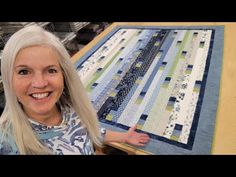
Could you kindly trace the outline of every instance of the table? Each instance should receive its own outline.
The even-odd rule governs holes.
[[[117,23],[114,23],[111,25],[81,50],[77,53],[71,58],[74,63],[90,49],[99,41],[105,36],[115,27],[118,25],[141,26],[190,26],[205,26],[212,25],[210,26],[224,25],[225,29],[223,57],[222,73],[220,85],[219,101],[216,120],[216,124],[212,148],[212,154],[236,154],[236,118],[235,120],[236,112],[236,74],[236,46],[235,48],[236,40],[236,23],[212,22],[167,22],[163,23],[151,22],[121,22]],[[149,153],[132,147],[124,144],[118,143],[109,143],[110,146],[117,148],[126,152],[129,154],[149,154]]]

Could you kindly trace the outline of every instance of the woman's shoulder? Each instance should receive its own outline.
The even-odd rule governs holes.
[[[4,135],[1,129],[0,130],[0,154],[3,155],[14,155],[19,154],[19,153],[14,140],[12,136],[8,135]]]
[[[8,142],[2,142],[0,145],[0,154],[3,155],[15,155],[19,154],[17,150],[18,149],[13,148],[16,146],[14,146]]]

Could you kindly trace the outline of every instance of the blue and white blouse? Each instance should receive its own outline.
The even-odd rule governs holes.
[[[66,109],[62,109],[62,117],[63,119],[61,124],[57,126],[46,126],[31,119],[29,119],[32,125],[33,130],[37,133],[39,137],[43,144],[47,145],[52,151],[53,153],[58,155],[71,154],[91,155],[95,154],[94,148],[91,140],[88,134],[88,132],[86,128],[82,126],[82,124],[78,116],[72,108],[68,108]],[[18,151],[13,148],[15,145],[7,143],[8,144],[1,143],[0,146],[0,154],[18,154]]]

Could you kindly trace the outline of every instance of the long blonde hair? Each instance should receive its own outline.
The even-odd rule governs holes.
[[[0,126],[3,136],[7,137],[9,135],[13,136],[15,142],[20,153],[21,154],[46,154],[51,153],[47,147],[42,144],[31,127],[27,116],[22,109],[21,105],[17,100],[16,94],[14,93],[12,80],[13,76],[13,64],[18,53],[21,49],[32,46],[45,45],[54,49],[59,53],[60,57],[59,62],[63,72],[64,82],[64,90],[58,102],[59,104],[63,106],[67,104],[71,105],[79,117],[84,126],[87,128],[89,135],[96,146],[102,146],[99,128],[99,124],[96,113],[92,106],[87,94],[77,73],[70,59],[70,56],[58,37],[38,26],[30,26],[22,29],[13,34],[6,44],[3,51],[3,55],[1,63],[1,70],[6,102],[4,110],[0,119]]]

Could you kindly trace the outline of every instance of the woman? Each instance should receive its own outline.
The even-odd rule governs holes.
[[[96,113],[93,108],[90,102],[86,92],[71,61],[68,53],[57,37],[38,26],[30,26],[22,29],[11,36],[4,48],[1,66],[2,77],[6,100],[6,104],[0,120],[0,154],[95,154],[93,147],[96,146],[101,147],[103,142],[123,142],[139,146],[143,146],[149,141],[149,137],[145,134],[135,132],[135,127],[130,128],[128,132],[116,132],[98,128],[99,124]]]

